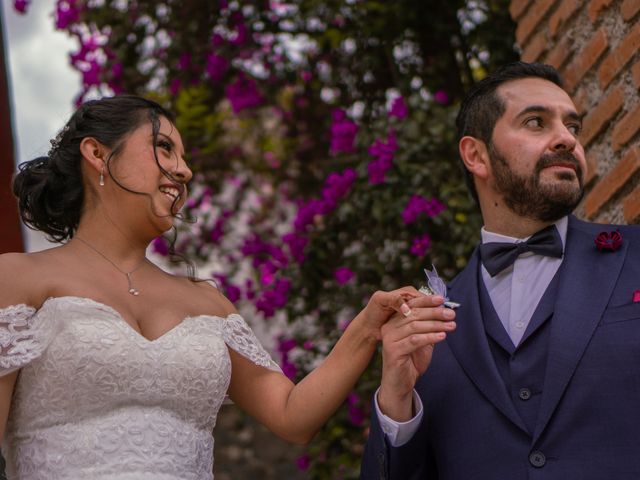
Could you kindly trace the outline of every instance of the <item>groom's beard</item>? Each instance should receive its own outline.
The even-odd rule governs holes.
[[[491,164],[494,175],[493,184],[494,189],[503,196],[506,206],[519,216],[545,222],[553,222],[571,213],[578,204],[584,195],[583,176],[582,167],[572,153],[565,151],[541,156],[536,164],[532,175],[528,176],[516,174],[510,168],[506,158],[490,143],[488,151]],[[541,182],[540,176],[543,169],[547,166],[559,163],[567,163],[575,166],[575,176],[570,173],[562,173],[558,174],[557,180],[551,184]]]

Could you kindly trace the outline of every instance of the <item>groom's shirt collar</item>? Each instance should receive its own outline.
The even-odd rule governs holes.
[[[512,237],[489,231],[483,226],[481,229],[481,243],[498,242],[513,243],[526,241],[530,236],[523,238]],[[563,248],[566,246],[566,239],[568,224],[568,215],[558,220],[554,223],[562,240]]]

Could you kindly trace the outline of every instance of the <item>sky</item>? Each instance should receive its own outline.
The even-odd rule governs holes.
[[[69,65],[68,54],[78,49],[77,42],[62,32],[54,30],[53,12],[56,0],[33,0],[24,16],[19,14],[13,9],[13,0],[0,0],[8,62],[9,89],[12,94],[12,108],[16,158],[18,163],[46,154],[50,147],[50,139],[54,138],[73,111],[73,98],[80,89],[80,76]],[[40,250],[50,246],[41,234],[25,229],[26,247],[28,251]]]

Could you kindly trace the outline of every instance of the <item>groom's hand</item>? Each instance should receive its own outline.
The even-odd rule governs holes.
[[[395,315],[381,327],[383,364],[381,385],[378,395],[378,404],[383,414],[398,422],[409,421],[414,415],[412,407],[413,389],[417,380],[426,370],[431,362],[434,346],[446,338],[446,334],[456,328],[454,310],[442,306],[444,299],[439,296],[424,295],[410,300],[411,313],[409,316]]]

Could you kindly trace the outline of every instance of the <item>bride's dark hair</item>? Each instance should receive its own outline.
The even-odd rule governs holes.
[[[174,118],[172,114],[156,102],[133,95],[120,95],[86,102],[78,108],[54,140],[48,155],[21,164],[13,182],[13,191],[18,200],[20,214],[23,221],[29,227],[43,232],[53,241],[62,242],[71,238],[78,227],[85,193],[82,179],[80,143],[85,137],[91,137],[110,149],[112,153],[106,163],[109,169],[109,159],[116,157],[121,150],[128,135],[146,122],[151,122],[155,146],[160,123],[160,117],[165,117],[174,124]]]

